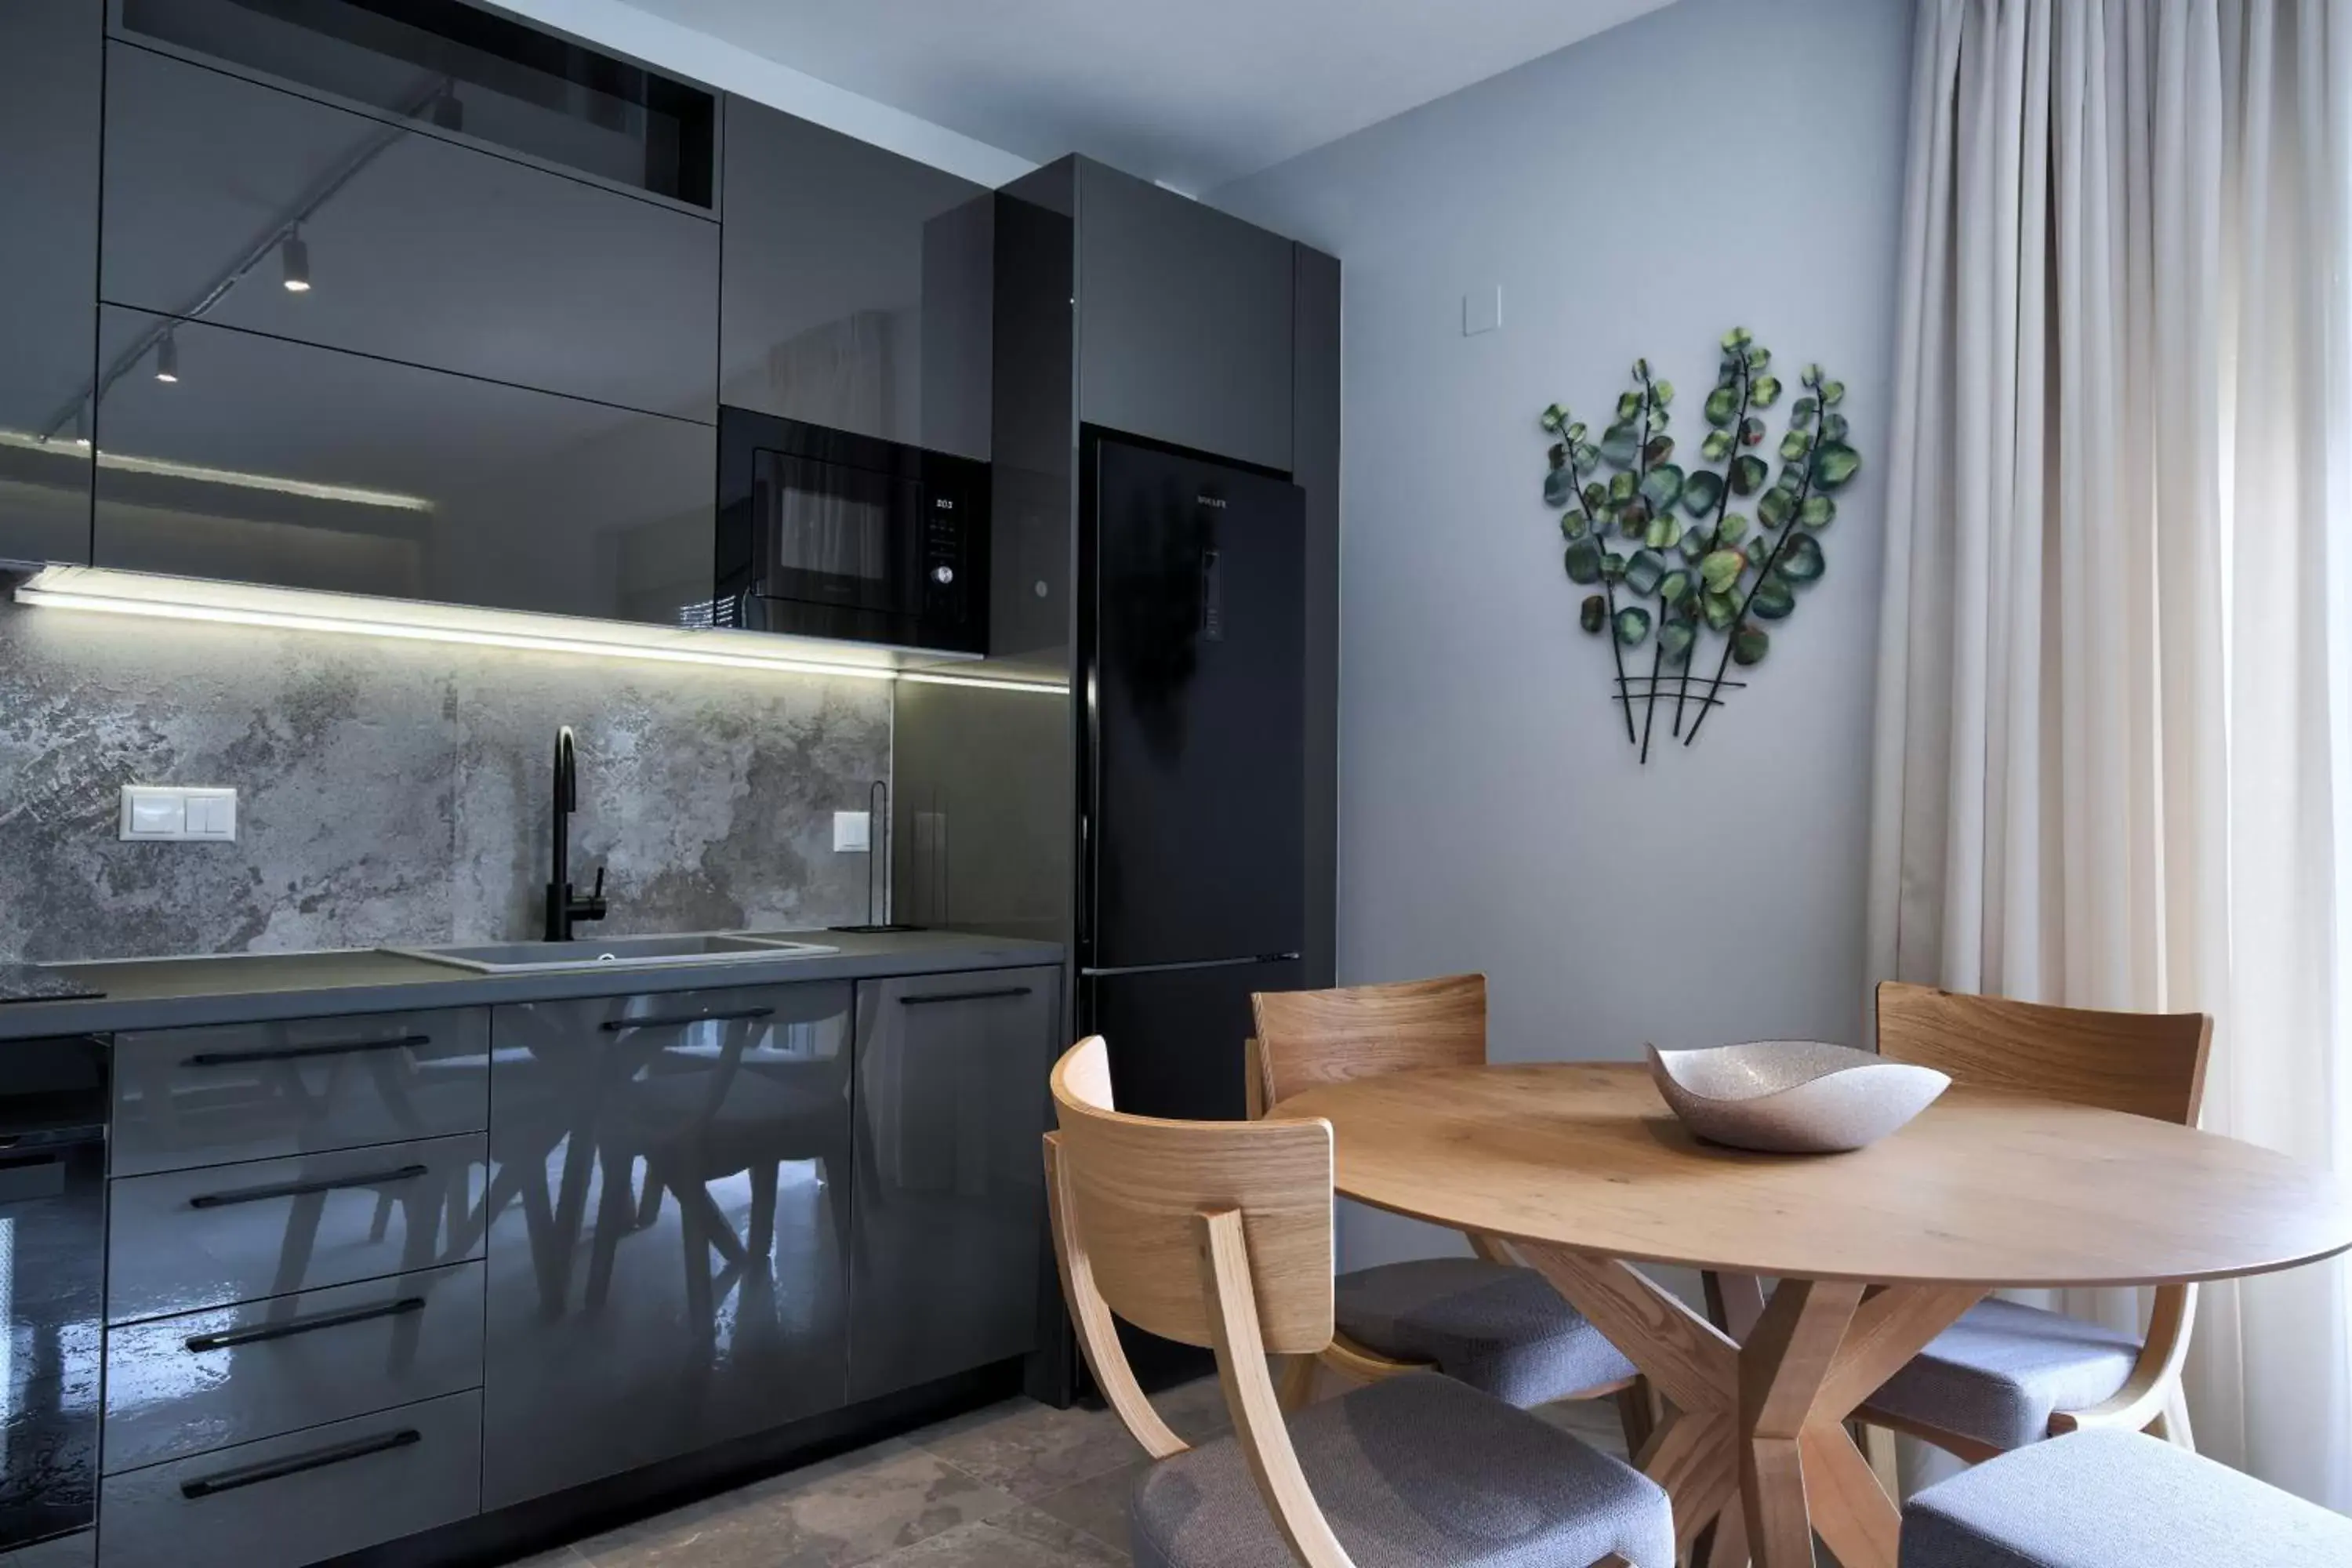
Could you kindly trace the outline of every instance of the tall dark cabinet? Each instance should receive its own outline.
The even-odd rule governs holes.
[[[1075,1028],[1161,1036],[1177,1012],[1203,1037],[1202,1055],[1234,1054],[1248,1027],[1246,989],[1229,970],[1089,977],[1085,909],[1098,908],[1101,846],[1086,841],[1106,696],[1088,675],[1108,653],[1098,622],[1117,606],[1080,603],[1109,593],[1098,562],[1118,554],[1098,530],[1128,526],[1099,506],[1093,458],[1109,442],[1170,453],[1181,473],[1247,477],[1298,504],[1262,511],[1297,519],[1300,573],[1282,601],[1297,634],[1262,678],[1299,684],[1274,706],[1298,732],[1302,775],[1276,795],[1291,805],[1280,858],[1303,868],[1295,902],[1297,955],[1250,970],[1268,986],[1331,984],[1334,972],[1340,270],[1333,258],[1090,161],[1073,157],[1045,166],[1000,191],[996,199],[992,668],[1034,678],[1045,691],[902,687],[896,731],[896,908],[907,918],[1064,942],[1077,957],[1065,1009]],[[1076,1371],[1065,1336],[1049,1335],[1032,1366],[1032,1392],[1066,1399]],[[1202,936],[1249,944],[1258,934],[1239,919]]]
[[[8,87],[0,96],[0,561],[87,560],[89,547],[90,456],[88,394],[95,349],[94,283],[98,246],[103,0],[9,0],[0,6],[0,61],[6,61]]]

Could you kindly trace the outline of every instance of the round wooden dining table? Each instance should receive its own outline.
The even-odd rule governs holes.
[[[1895,1568],[1900,1514],[1844,1424],[1882,1384],[1978,1300],[1995,1289],[2198,1282],[2286,1268],[2352,1248],[2352,1197],[2330,1174],[2245,1142],[2128,1114],[1956,1086],[1908,1126],[1863,1151],[1819,1157],[1748,1153],[1696,1141],[1669,1111],[1641,1065],[1541,1063],[1401,1072],[1319,1086],[1281,1101],[1274,1116],[1325,1118],[1335,1130],[1337,1191],[1378,1208],[1509,1242],[1644,1373],[1669,1410],[1635,1461],[1671,1495],[1684,1547],[1715,1523],[1716,1562],[1751,1552],[1759,1568],[1811,1568],[1816,1531],[1845,1568]],[[1759,1316],[1725,1330],[1643,1273],[1643,1263],[1779,1281]]]

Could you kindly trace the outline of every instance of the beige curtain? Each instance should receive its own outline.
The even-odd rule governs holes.
[[[2352,0],[1920,0],[1880,676],[1869,942],[1872,973],[2083,1006],[2210,1010],[2220,1022],[2205,1125],[2351,1173],[2352,1169],[2352,301],[2347,235]],[[2352,1510],[2352,1285],[2341,1262],[2206,1291],[2189,1391],[2201,1447],[2319,1501]],[[2113,1320],[2137,1310],[2127,1292],[2063,1302]]]

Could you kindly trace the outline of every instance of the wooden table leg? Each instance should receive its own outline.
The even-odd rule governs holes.
[[[1621,1261],[1568,1249],[1521,1242],[1517,1249],[1643,1373],[1671,1408],[1635,1461],[1668,1494],[1674,1504],[1678,1545],[1685,1549],[1738,1498],[1738,1345],[1675,1296]]]
[[[1849,1415],[1984,1293],[1968,1287],[1866,1288],[1841,1281],[1782,1280],[1743,1346],[1628,1264],[1599,1256],[1522,1242],[1517,1249],[1646,1374],[1673,1409],[1635,1461],[1674,1500],[1678,1544],[1685,1548],[1712,1522],[1717,1525],[1710,1564],[1752,1556],[1758,1568],[1811,1568],[1817,1531],[1844,1568],[1895,1568],[1900,1513],[1843,1425]]]
[[[1759,1568],[1790,1568],[1812,1563],[1812,1533],[1801,1444],[1817,1395],[1832,1367],[1864,1290],[1861,1284],[1796,1279],[1781,1281],[1740,1356],[1741,1489],[1750,1551]]]

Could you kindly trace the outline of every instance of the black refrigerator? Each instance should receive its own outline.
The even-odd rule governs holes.
[[[1105,1036],[1119,1109],[1164,1118],[1236,1119],[1244,1115],[1243,1039],[1251,1032],[1249,994],[1300,986],[1305,937],[1306,556],[1303,490],[1281,476],[1090,428],[1082,441],[1078,690],[1082,694],[1078,947],[1080,1031]]]

